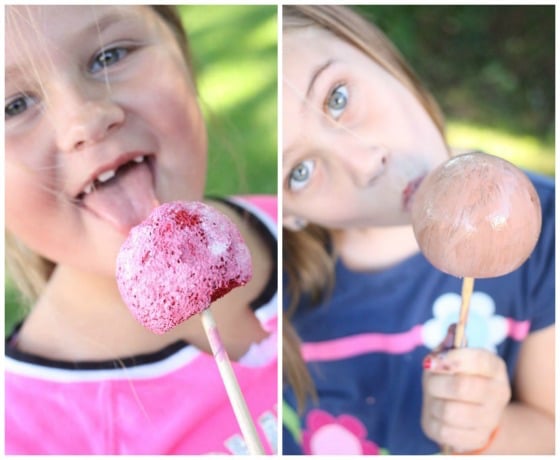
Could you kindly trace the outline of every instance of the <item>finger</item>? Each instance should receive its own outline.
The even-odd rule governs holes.
[[[472,430],[483,427],[492,428],[486,423],[484,407],[478,404],[436,398],[432,398],[431,402],[427,408],[429,415],[444,424],[460,429]]]
[[[451,425],[433,416],[425,415],[422,419],[422,427],[427,437],[440,444],[440,445],[451,446],[453,450],[458,452],[473,451],[485,445],[488,437],[488,428],[479,426],[472,428],[464,428]]]
[[[429,369],[434,372],[446,372],[468,374],[491,378],[507,379],[507,370],[504,361],[499,357],[493,353],[487,350],[474,348],[463,348],[459,349],[453,349],[437,355],[432,358]]]
[[[482,404],[487,399],[492,383],[489,379],[478,376],[459,374],[433,373],[424,373],[423,384],[424,394],[437,399],[452,400],[475,404]]]
[[[486,444],[488,437],[486,430],[476,429],[470,430],[458,428],[444,424],[441,424],[438,420],[433,420],[433,428],[438,434],[434,437],[440,445],[450,446],[453,452],[469,452],[479,449]]]

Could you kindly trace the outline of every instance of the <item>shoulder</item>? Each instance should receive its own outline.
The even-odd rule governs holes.
[[[276,240],[278,233],[277,223],[278,221],[278,214],[277,197],[272,195],[235,195],[222,197],[210,196],[205,199],[208,204],[224,213],[234,221],[239,226],[249,223],[249,227],[264,227],[267,233],[271,233]]]
[[[229,200],[239,204],[256,214],[263,212],[269,217],[273,219],[276,223],[278,220],[278,198],[274,195],[241,195],[230,197]]]

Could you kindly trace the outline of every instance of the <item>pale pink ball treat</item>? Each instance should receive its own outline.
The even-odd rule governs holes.
[[[210,304],[236,287],[246,284],[252,278],[252,265],[249,251],[235,225],[225,216],[211,207],[199,202],[170,202],[157,207],[146,220],[131,230],[118,255],[116,276],[121,296],[134,316],[141,324],[155,333],[162,334],[196,314],[208,308]]]
[[[511,163],[495,156],[479,152],[474,152],[453,157],[428,175],[422,182],[413,199],[412,210],[412,220],[415,235],[421,250],[432,265],[444,272],[459,277],[482,278],[497,277],[514,271],[529,257],[537,242],[541,228],[541,209],[538,195],[528,177]]]

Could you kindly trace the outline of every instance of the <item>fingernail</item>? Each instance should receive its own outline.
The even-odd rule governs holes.
[[[448,352],[447,351],[445,352],[439,353],[434,361],[433,366],[435,369],[436,367],[438,371],[452,371],[453,369],[452,363],[448,361],[447,356]]]
[[[433,365],[434,365],[434,361],[432,357],[428,355],[428,356],[425,357],[422,364],[423,365],[423,369],[429,370],[432,369]]]

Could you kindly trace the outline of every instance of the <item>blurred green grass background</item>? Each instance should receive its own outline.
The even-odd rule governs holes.
[[[393,41],[440,104],[448,120],[447,131],[448,139],[453,147],[479,149],[504,158],[523,168],[549,176],[555,176],[555,7],[551,5],[412,5],[368,6],[355,7],[362,13],[378,25]]]
[[[198,80],[198,87],[202,106],[208,120],[209,140],[208,194],[259,193],[277,194],[277,7],[273,5],[256,6],[246,5],[198,6],[190,5],[179,7],[191,43]]]
[[[277,5],[180,5],[179,10],[188,34],[193,56],[201,105],[207,120],[209,144],[208,177],[206,191],[208,195],[225,195],[249,193],[277,194]],[[5,333],[9,333],[25,313],[25,308],[6,274],[5,281]]]

